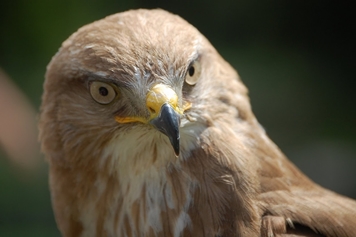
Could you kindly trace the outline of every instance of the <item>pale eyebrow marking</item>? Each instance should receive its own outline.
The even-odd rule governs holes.
[[[121,81],[119,81],[116,79],[104,77],[99,74],[99,75],[96,73],[89,73],[87,77],[88,77],[87,80],[88,82],[97,81],[106,82],[104,83],[112,84],[116,85],[118,87],[128,89],[132,87],[129,83]]]

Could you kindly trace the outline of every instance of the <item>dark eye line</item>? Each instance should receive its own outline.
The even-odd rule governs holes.
[[[105,78],[96,76],[88,76],[87,79],[87,83],[88,87],[89,87],[91,83],[96,81],[106,83],[113,86],[115,91],[120,90],[120,88],[124,89],[128,89],[129,88],[127,84],[123,82],[118,81],[114,79],[109,78]]]

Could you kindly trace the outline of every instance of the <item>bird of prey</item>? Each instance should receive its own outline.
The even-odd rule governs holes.
[[[180,17],[162,10],[146,10],[140,9],[112,15],[81,28],[65,41],[48,66],[44,85],[39,128],[43,151],[49,162],[51,196],[57,224],[62,235],[66,237],[98,237],[136,236],[193,237],[316,236],[331,236],[335,237],[356,236],[356,202],[318,186],[309,179],[291,163],[268,137],[252,112],[246,88],[235,71],[218,53],[205,37],[195,28]]]

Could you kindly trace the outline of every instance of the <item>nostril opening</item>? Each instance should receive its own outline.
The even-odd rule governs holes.
[[[152,107],[148,107],[148,108],[151,113],[155,113],[156,112]]]

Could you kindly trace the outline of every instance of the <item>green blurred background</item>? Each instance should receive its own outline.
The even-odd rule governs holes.
[[[63,0],[40,1],[15,0],[0,2],[0,65],[29,99],[35,109],[39,107],[45,70],[47,64],[65,39],[81,26],[114,13],[134,8],[163,8],[181,16],[198,28],[212,43],[227,61],[235,67],[249,89],[253,109],[260,122],[266,129],[269,135],[287,155],[294,162],[314,180],[324,186],[348,196],[356,198],[356,77],[355,52],[356,34],[356,15],[353,7],[344,3],[332,1],[285,1],[281,0],[269,1],[228,1],[224,0],[216,1],[205,0],[155,1],[134,0],[130,1],[98,0],[81,0],[77,1]],[[0,236],[59,236],[54,221],[50,205],[50,198],[47,185],[47,167],[43,157],[39,157],[41,166],[33,172],[18,167],[8,159],[4,151],[0,149]]]

